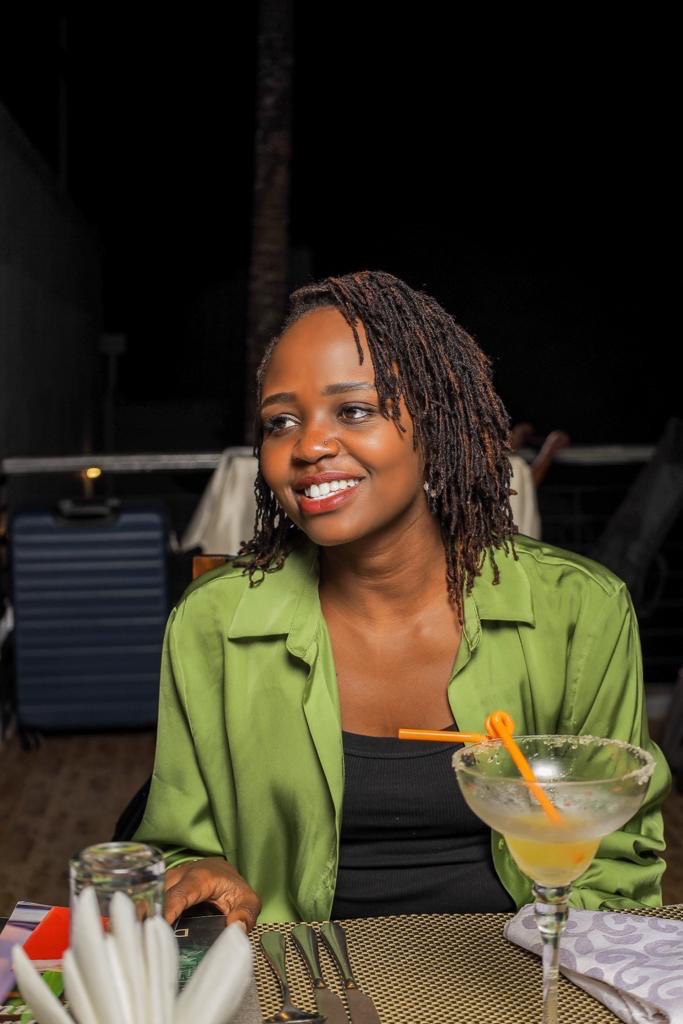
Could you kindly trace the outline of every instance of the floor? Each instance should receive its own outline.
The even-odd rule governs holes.
[[[68,902],[68,859],[89,843],[110,839],[119,813],[151,772],[155,736],[150,732],[45,737],[37,750],[24,751],[15,736],[0,747],[0,916],[9,914],[17,898],[62,905]],[[664,809],[668,848],[668,868],[664,878],[664,903],[683,903],[683,793],[673,791],[667,799]]]
[[[154,749],[154,734],[150,732],[46,736],[36,750],[24,751],[15,736],[0,748],[0,915],[7,914],[18,899],[62,905],[68,902],[68,861],[71,856],[88,844],[111,839],[118,814],[151,772]]]

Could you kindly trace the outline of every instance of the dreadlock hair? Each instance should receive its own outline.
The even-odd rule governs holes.
[[[463,593],[469,592],[487,557],[491,562],[494,584],[500,579],[494,549],[514,550],[514,526],[509,500],[511,468],[508,459],[509,418],[491,381],[490,361],[473,339],[430,295],[414,290],[399,279],[385,272],[363,271],[304,286],[290,295],[290,308],[281,332],[269,344],[257,372],[257,396],[260,403],[264,378],[275,346],[288,328],[307,313],[322,307],[335,307],[352,328],[361,364],[364,360],[357,325],[363,324],[373,365],[380,410],[401,429],[399,398],[403,398],[414,425],[414,443],[425,459],[427,499],[432,512],[439,520],[447,564],[446,579],[449,596],[463,622]],[[265,573],[279,570],[302,532],[284,514],[259,471],[255,485],[257,510],[254,537],[241,546],[236,564],[244,567],[253,586],[262,581]],[[254,454],[260,456],[261,439],[255,444]]]

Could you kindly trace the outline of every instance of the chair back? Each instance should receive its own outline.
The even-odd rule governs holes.
[[[229,555],[199,554],[192,557],[192,579],[194,580],[203,574],[212,570],[220,567],[226,563],[230,557]]]

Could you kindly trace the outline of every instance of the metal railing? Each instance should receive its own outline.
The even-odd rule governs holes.
[[[655,449],[653,445],[573,445],[556,453],[552,471],[539,487],[538,496],[544,541],[587,555],[627,492],[641,465],[650,459]],[[646,680],[655,683],[673,683],[683,662],[683,517],[679,517],[662,545],[651,574],[650,595],[656,590],[656,599],[645,615],[641,614],[641,632]],[[249,455],[253,450],[246,446],[235,446],[223,451],[180,453],[98,454],[87,455],[11,457],[0,460],[0,471],[7,479],[62,474],[83,474],[89,467],[97,467],[104,475],[210,472],[226,454]],[[535,452],[522,449],[521,454],[531,460]]]
[[[8,476],[78,472],[94,466],[105,472],[120,473],[207,470],[214,469],[225,454],[252,454],[250,446],[234,446],[223,451],[184,453],[93,454],[83,455],[8,457],[0,460],[0,471]],[[654,452],[654,445],[574,445],[555,454],[555,461],[561,465],[581,466],[624,465],[647,462]],[[535,453],[529,449],[521,449],[519,453],[530,461]]]
[[[253,450],[250,446],[234,446],[223,451],[211,452],[177,453],[100,454],[80,455],[11,457],[0,460],[0,472],[8,476],[44,474],[78,473],[94,466],[104,473],[143,473],[147,472],[215,470],[224,454],[251,455]]]

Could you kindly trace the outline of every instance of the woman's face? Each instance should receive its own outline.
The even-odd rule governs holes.
[[[305,314],[285,332],[275,348],[264,378],[261,412],[263,435],[260,461],[262,474],[287,515],[319,546],[337,545],[406,528],[429,513],[423,487],[424,467],[421,453],[413,448],[413,424],[402,403],[400,412],[405,431],[381,414],[374,384],[374,371],[362,324],[358,326],[365,361],[360,365],[353,331],[335,308],[323,308]]]

